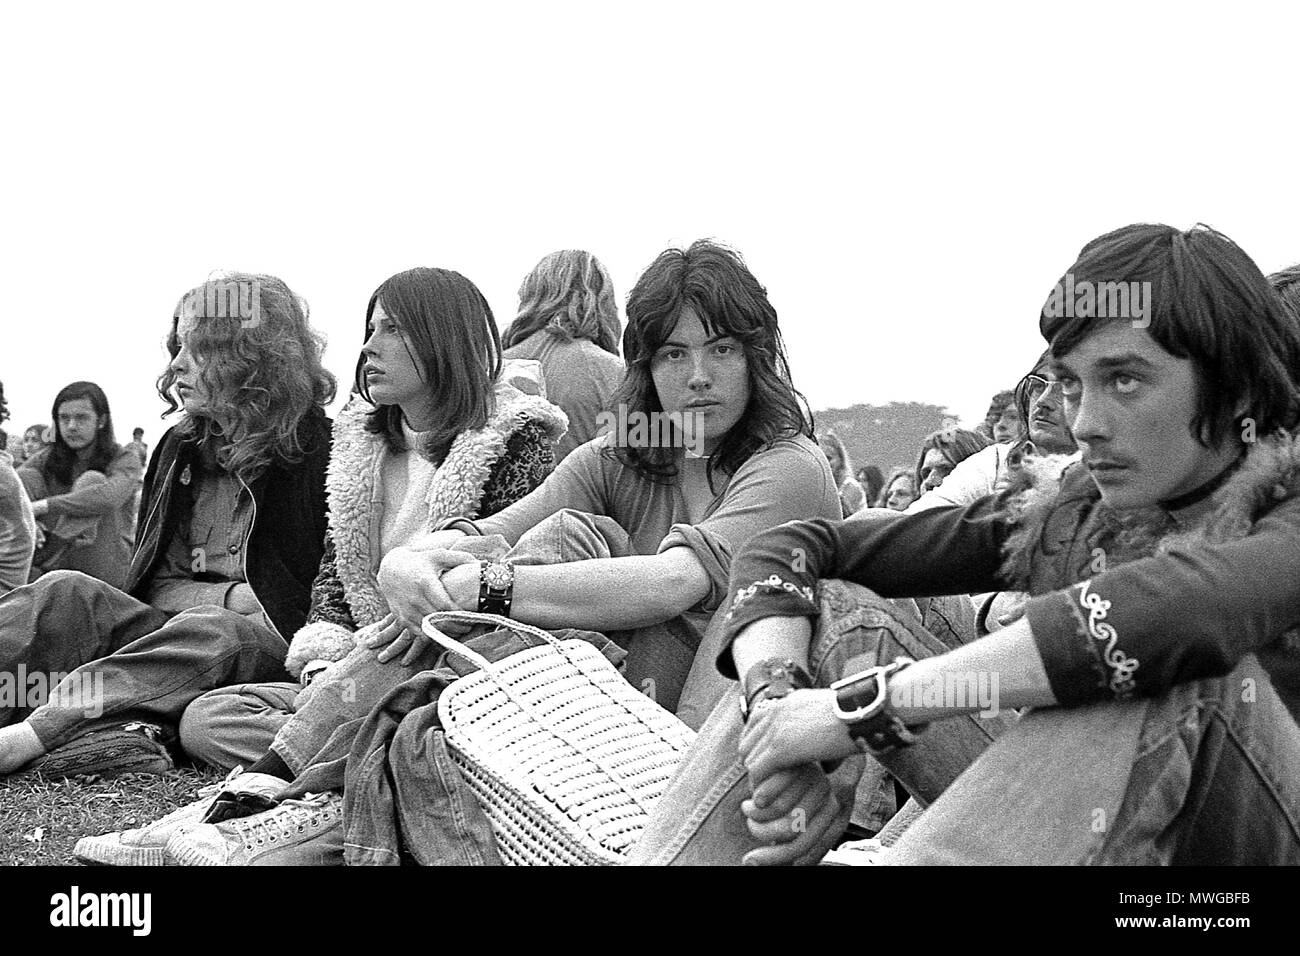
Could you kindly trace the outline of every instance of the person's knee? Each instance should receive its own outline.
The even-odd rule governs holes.
[[[178,730],[179,743],[183,750],[192,758],[207,764],[228,769],[228,756],[225,748],[220,745],[221,736],[220,729],[224,719],[228,719],[232,709],[240,709],[237,697],[223,689],[205,694],[191,702],[183,713]]]
[[[917,658],[931,656],[945,648],[942,642],[925,632],[914,608],[882,597],[864,586],[843,580],[827,579],[818,583],[817,602],[820,613],[813,635],[809,655],[810,669],[820,686],[855,671],[859,671],[902,655]]]
[[[561,509],[523,534],[511,552],[511,556],[523,563],[560,563],[579,560],[617,556],[628,553],[628,536],[615,520],[607,516],[599,516],[573,509]]]
[[[95,470],[88,470],[81,475],[74,481],[72,491],[79,491],[104,485],[108,479],[103,473]]]

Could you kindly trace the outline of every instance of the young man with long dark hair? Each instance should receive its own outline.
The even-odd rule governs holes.
[[[134,450],[117,445],[107,396],[97,384],[81,380],[62,388],[51,407],[55,430],[55,441],[36,453],[18,471],[32,500],[33,514],[46,530],[45,543],[34,556],[37,569],[41,573],[60,569],[80,571],[118,588],[124,585],[130,561],[135,499],[144,469]]]
[[[173,316],[168,346],[172,359],[158,381],[158,392],[173,411],[183,407],[186,416],[163,436],[146,475],[136,546],[122,591],[77,571],[54,571],[0,599],[0,671],[46,675],[49,693],[0,708],[0,775],[44,758],[43,773],[122,769],[120,754],[135,749],[150,768],[169,765],[160,747],[137,734],[101,747],[87,732],[129,719],[174,727],[187,703],[211,688],[241,681],[270,680],[282,675],[288,640],[305,619],[325,534],[324,478],[329,446],[329,422],[322,410],[334,394],[334,378],[321,366],[322,339],[310,328],[304,303],[280,280],[269,276],[233,275],[221,284],[246,287],[259,307],[250,319],[205,308],[207,286],[186,294]]]

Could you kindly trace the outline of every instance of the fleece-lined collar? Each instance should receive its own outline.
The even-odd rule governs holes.
[[[1055,541],[1055,528],[1080,530],[1080,523],[1071,519],[1071,513],[1086,513],[1082,546],[1087,549],[1104,540],[1104,566],[1111,566],[1165,552],[1177,546],[1201,543],[1224,543],[1245,538],[1260,519],[1281,502],[1300,494],[1300,442],[1294,434],[1279,432],[1252,444],[1239,468],[1212,496],[1213,505],[1196,521],[1187,522],[1185,515],[1157,506],[1121,514],[1106,507],[1088,471],[1081,463],[1068,468],[1065,455],[1026,460],[1021,479],[1024,488],[1009,498],[1008,507],[1017,527],[1004,546],[1004,576],[1017,587],[1034,593],[1067,586],[1078,580],[1044,580],[1042,563],[1067,546],[1065,541]],[[1051,578],[1070,577],[1075,569],[1061,566]],[[1072,550],[1079,556],[1078,534]]]
[[[371,568],[371,504],[375,489],[374,465],[383,449],[383,436],[365,431],[366,417],[374,408],[357,394],[335,418],[333,447],[326,478],[329,507],[329,529],[335,549],[337,571],[354,621],[359,628],[381,619],[388,611]],[[485,427],[458,434],[430,484],[426,500],[428,510],[427,527],[431,529],[447,517],[475,515],[487,483],[511,436],[528,422],[538,425],[552,442],[560,438],[568,427],[564,412],[540,396],[526,393],[503,379],[493,390],[494,410]]]

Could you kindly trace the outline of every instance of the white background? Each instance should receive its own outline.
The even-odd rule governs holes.
[[[330,6],[250,3],[6,5],[0,21],[3,330],[0,367],[17,430],[47,417],[56,390],[83,377],[106,387],[121,441],[140,424],[152,446],[165,426],[151,385],[166,361],[161,342],[178,296],[217,269],[273,272],[306,298],[331,343],[326,357],[346,395],[370,292],[388,275],[419,264],[458,269],[482,287],[503,328],[513,316],[519,280],[547,251],[587,247],[610,266],[621,303],[640,270],[665,246],[713,235],[740,249],[778,307],[797,384],[816,408],[903,399],[945,404],[968,424],[980,420],[992,392],[1012,385],[1041,349],[1035,321],[1046,293],[1088,238],[1131,221],[1208,222],[1235,238],[1268,273],[1300,259],[1297,118],[1300,107],[1300,18],[1293,6],[1096,3],[1064,5],[660,2]]]

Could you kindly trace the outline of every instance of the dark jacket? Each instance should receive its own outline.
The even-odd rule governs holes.
[[[311,586],[321,559],[326,532],[325,474],[329,457],[331,422],[319,408],[313,408],[298,425],[298,436],[306,457],[294,464],[276,463],[266,468],[250,487],[254,505],[252,528],[244,552],[246,580],[281,636],[287,641],[305,621],[311,598]],[[203,472],[202,449],[196,439],[182,437],[173,426],[157,445],[145,477],[135,548],[126,589],[133,596],[145,602],[151,582],[173,536],[188,526],[196,485]]]
[[[1157,507],[1122,516],[1109,512],[1085,467],[1075,465],[1055,482],[1045,476],[1027,491],[1012,489],[962,508],[940,508],[892,519],[790,522],[755,537],[731,564],[732,603],[726,627],[726,649],[717,662],[727,676],[736,677],[729,644],[749,622],[771,616],[816,616],[814,589],[819,578],[842,578],[867,586],[884,597],[1021,590],[1031,595],[1025,609],[1055,697],[1065,706],[1130,696],[1155,696],[1180,683],[1227,673],[1247,653],[1255,653],[1293,713],[1300,711],[1300,440],[1281,434],[1255,443],[1232,478],[1214,492],[1209,513],[1185,525],[1176,513]]]

